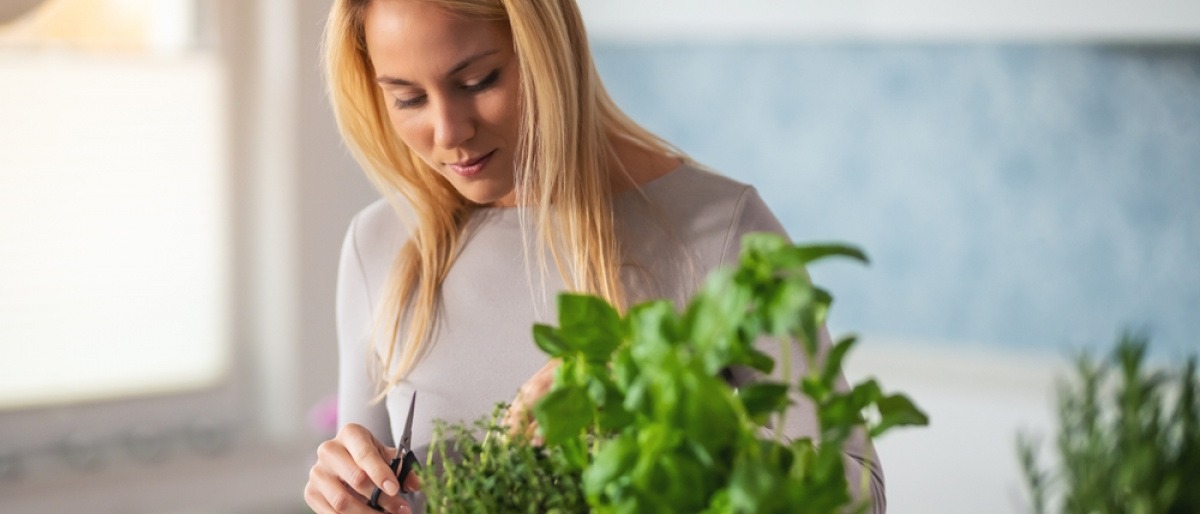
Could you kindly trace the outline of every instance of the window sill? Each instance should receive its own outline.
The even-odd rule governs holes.
[[[228,454],[214,457],[188,457],[159,463],[139,464],[127,462],[94,472],[70,472],[0,480],[0,512],[63,512],[86,511],[99,514],[118,513],[194,514],[307,513],[302,493],[314,452],[313,445],[299,445],[253,449],[243,445]]]

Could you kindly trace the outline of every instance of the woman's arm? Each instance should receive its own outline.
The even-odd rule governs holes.
[[[371,358],[371,332],[374,303],[373,293],[378,287],[369,286],[360,245],[361,221],[365,210],[352,220],[343,242],[339,264],[336,297],[336,318],[339,354],[338,408],[338,426],[354,422],[366,428],[388,446],[393,445],[388,413],[383,402],[371,402],[378,392],[371,368],[374,364]]]
[[[370,368],[370,333],[373,302],[359,241],[360,214],[351,223],[343,244],[339,268],[336,301],[339,360],[338,421],[341,428],[335,437],[322,443],[317,449],[317,461],[310,471],[304,494],[307,503],[316,512],[322,514],[364,514],[374,512],[366,503],[376,486],[381,489],[380,505],[389,513],[412,512],[408,502],[396,495],[401,491],[394,472],[388,467],[388,460],[395,456],[387,410],[382,402],[371,402],[377,392]],[[420,488],[415,474],[410,474],[404,485],[405,492]]]

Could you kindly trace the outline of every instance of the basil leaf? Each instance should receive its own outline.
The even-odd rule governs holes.
[[[870,433],[871,437],[875,437],[896,426],[926,426],[929,422],[928,416],[923,412],[908,398],[901,394],[894,394],[878,400],[878,407],[881,419],[878,425],[872,428]]]
[[[580,434],[585,427],[592,421],[594,405],[585,390],[575,386],[567,386],[560,388],[553,389],[542,398],[534,407],[534,414],[539,424],[546,444],[551,445],[559,444]]]
[[[558,305],[560,326],[559,335],[572,348],[583,353],[590,359],[606,361],[618,346],[623,338],[623,324],[617,310],[600,298],[591,295],[571,294],[561,294],[558,298]]]
[[[534,341],[541,350],[550,356],[560,358],[566,356],[571,350],[566,343],[558,334],[557,330],[553,327],[541,324],[536,324],[533,329],[533,333]]]
[[[784,411],[790,403],[788,396],[789,385],[784,383],[768,382],[761,382],[744,386],[739,389],[737,395],[747,413],[756,423],[765,424],[770,414]]]

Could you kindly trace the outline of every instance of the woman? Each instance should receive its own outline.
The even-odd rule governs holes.
[[[681,306],[711,268],[735,260],[741,235],[755,231],[784,232],[753,188],[704,170],[626,117],[607,97],[594,69],[580,15],[573,0],[335,0],[325,40],[330,96],[342,135],[384,198],[366,208],[353,220],[343,246],[337,298],[340,357],[339,434],[321,445],[304,496],[316,513],[371,512],[365,501],[375,487],[383,489],[382,504],[388,512],[410,512],[388,464],[414,390],[421,393],[414,424],[413,445],[428,445],[433,419],[457,421],[479,418],[520,390],[506,419],[514,430],[534,431],[525,413],[548,387],[554,367],[530,340],[531,324],[554,319],[554,296],[561,290],[586,291],[621,306],[652,298],[674,298]],[[882,513],[882,475],[870,443],[863,437],[847,446],[848,473],[856,485],[865,465],[871,477],[870,495]],[[797,408],[788,425],[795,434],[815,432],[811,409]],[[420,487],[414,475],[402,490]]]

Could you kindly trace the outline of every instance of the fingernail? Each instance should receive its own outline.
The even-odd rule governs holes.
[[[383,489],[389,495],[396,495],[398,492],[398,486],[397,482],[390,480],[385,481]]]

